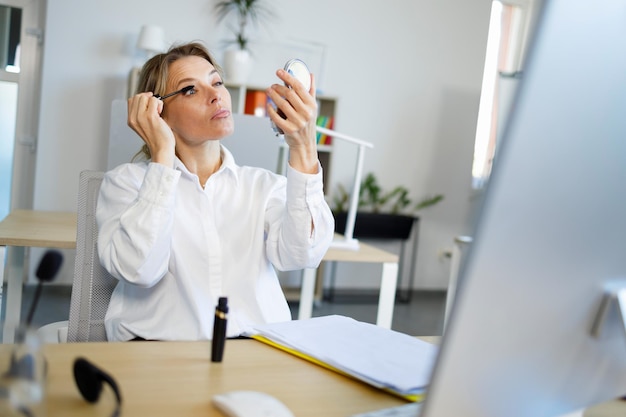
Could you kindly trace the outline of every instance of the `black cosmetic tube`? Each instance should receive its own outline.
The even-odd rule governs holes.
[[[227,317],[228,309],[226,297],[220,297],[215,312],[213,331],[213,336],[211,346],[212,347],[211,354],[211,362],[222,362],[226,337]]]

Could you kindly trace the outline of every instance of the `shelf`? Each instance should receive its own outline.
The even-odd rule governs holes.
[[[237,113],[244,113],[246,100],[246,94],[249,92],[258,92],[264,94],[267,87],[229,83],[225,83],[225,85],[231,94],[232,104],[233,111]],[[323,116],[335,116],[337,98],[331,96],[327,96],[322,94],[317,94],[316,99],[318,102],[318,115]]]
[[[265,117],[265,105],[267,98],[265,93],[266,87],[231,83],[225,84],[231,95],[232,108],[234,113],[255,115],[261,117]],[[331,159],[333,150],[332,139],[330,144],[322,144],[318,143],[317,149],[320,162],[324,171],[324,191],[328,194],[327,184],[330,184],[330,175]],[[337,98],[317,94],[316,98],[318,105],[318,117],[326,117],[334,119],[335,115]],[[286,152],[281,152],[281,158],[285,159]],[[331,126],[324,126],[332,128],[332,123]]]
[[[318,144],[317,146],[318,152],[331,152],[333,148],[332,149],[332,145],[322,145]]]

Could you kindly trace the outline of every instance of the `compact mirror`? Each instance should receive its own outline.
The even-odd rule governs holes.
[[[284,70],[301,82],[307,91],[311,89],[311,77],[310,72],[306,64],[302,60],[298,59],[291,59],[284,65]],[[275,132],[280,135],[285,133],[272,122],[272,127]],[[278,113],[282,118],[286,118],[283,112],[278,108]],[[291,88],[293,87],[286,84],[286,85]]]
[[[297,79],[302,83],[307,91],[311,88],[311,79],[310,72],[306,64],[302,60],[298,59],[292,59],[285,64],[284,70]]]

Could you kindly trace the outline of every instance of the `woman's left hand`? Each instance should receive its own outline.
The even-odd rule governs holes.
[[[318,159],[316,143],[316,132],[317,104],[315,96],[315,80],[311,74],[311,86],[308,92],[301,82],[284,70],[280,69],[276,72],[278,77],[292,88],[285,85],[273,84],[266,92],[268,96],[284,115],[284,119],[274,107],[268,104],[266,109],[269,116],[276,126],[284,132],[286,142],[290,149],[290,156],[289,163],[294,169],[307,173],[318,173]]]

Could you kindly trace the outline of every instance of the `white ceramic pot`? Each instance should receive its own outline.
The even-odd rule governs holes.
[[[252,70],[252,58],[249,52],[250,51],[237,49],[235,50],[227,50],[224,54],[224,64],[225,80],[230,83],[237,84],[244,84],[247,82]]]

